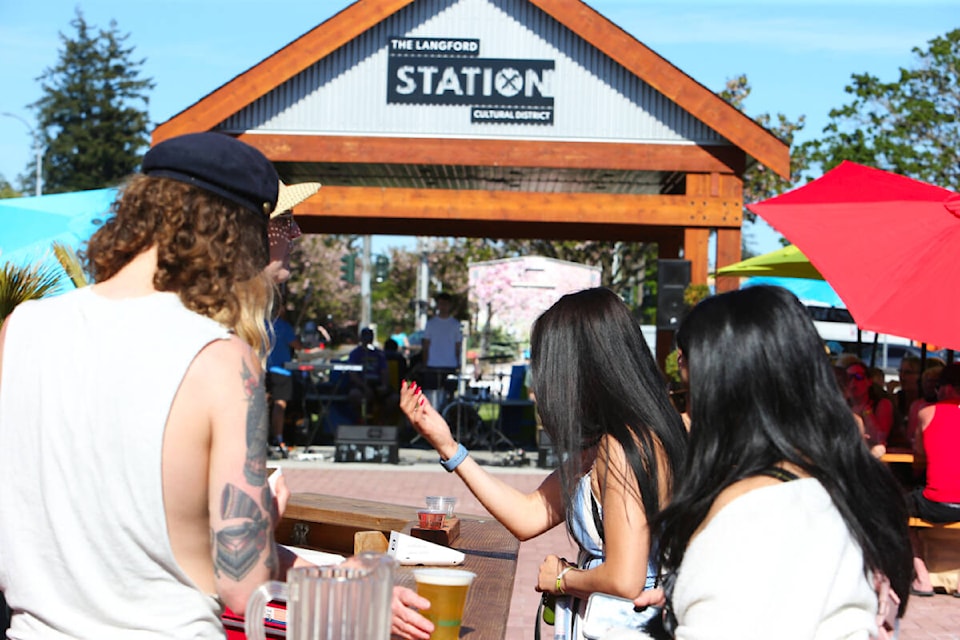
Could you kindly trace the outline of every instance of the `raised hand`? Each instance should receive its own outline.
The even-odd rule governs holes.
[[[400,400],[400,407],[416,431],[421,434],[434,449],[447,457],[456,451],[457,446],[448,424],[432,405],[420,388],[415,382],[403,381],[401,385]]]

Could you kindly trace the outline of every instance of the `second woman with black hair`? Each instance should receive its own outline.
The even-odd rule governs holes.
[[[785,289],[759,286],[708,298],[695,307],[680,327],[676,340],[689,375],[692,415],[689,457],[671,503],[659,517],[662,569],[666,571],[667,621],[677,638],[800,639],[865,638],[878,632],[878,604],[888,602],[878,584],[884,576],[904,601],[890,613],[902,615],[911,580],[912,566],[905,505],[894,477],[870,453],[839,390],[819,338],[802,304]],[[657,601],[646,593],[635,604],[642,605]]]
[[[538,318],[531,334],[531,367],[538,412],[562,463],[533,493],[524,494],[483,470],[452,437],[449,427],[415,386],[404,385],[400,405],[414,426],[439,453],[444,467],[457,473],[487,510],[521,540],[532,538],[564,522],[581,550],[576,565],[551,554],[541,563],[536,590],[546,593],[571,596],[568,623],[558,609],[556,628],[557,637],[578,638],[582,606],[593,591],[633,598],[656,583],[655,543],[647,522],[666,504],[676,476],[685,458],[686,434],[639,327],[621,300],[607,289],[597,288],[566,295]],[[638,614],[636,622],[639,626],[645,614]]]

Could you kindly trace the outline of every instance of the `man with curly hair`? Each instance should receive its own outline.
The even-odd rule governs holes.
[[[133,176],[123,189],[109,217],[91,239],[85,257],[95,285],[19,306],[0,330],[0,587],[14,612],[8,638],[75,637],[202,638],[224,636],[220,616],[224,606],[243,613],[250,592],[269,579],[282,579],[295,557],[275,542],[273,530],[289,492],[281,483],[276,500],[267,483],[266,450],[268,420],[261,363],[269,346],[267,325],[276,287],[268,272],[267,224],[277,202],[279,178],[270,161],[254,148],[225,135],[201,132],[163,141],[145,154],[140,175]],[[397,602],[409,613],[401,622],[419,628],[407,637],[428,637],[429,624]],[[405,604],[423,605],[413,594]]]

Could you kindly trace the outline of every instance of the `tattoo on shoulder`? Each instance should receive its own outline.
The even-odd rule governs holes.
[[[246,479],[252,486],[263,486],[266,481],[266,453],[268,429],[268,416],[263,374],[256,377],[244,361],[241,374],[243,381],[248,405],[246,431],[247,454],[244,469]]]
[[[254,499],[234,485],[227,483],[222,493],[220,514],[223,520],[228,522],[218,531],[211,531],[214,548],[214,569],[218,576],[224,575],[238,581],[244,578],[256,565],[269,541],[268,534],[270,523]],[[272,545],[265,564],[272,570],[276,564],[275,552]]]

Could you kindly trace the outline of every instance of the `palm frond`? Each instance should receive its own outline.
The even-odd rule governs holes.
[[[21,303],[28,300],[41,298],[48,294],[57,291],[60,274],[55,266],[40,263],[24,266],[7,262],[0,265],[0,325],[2,325],[8,315]]]
[[[80,260],[73,248],[63,243],[54,241],[52,245],[53,250],[56,258],[77,289],[88,285],[89,281],[84,271]]]

